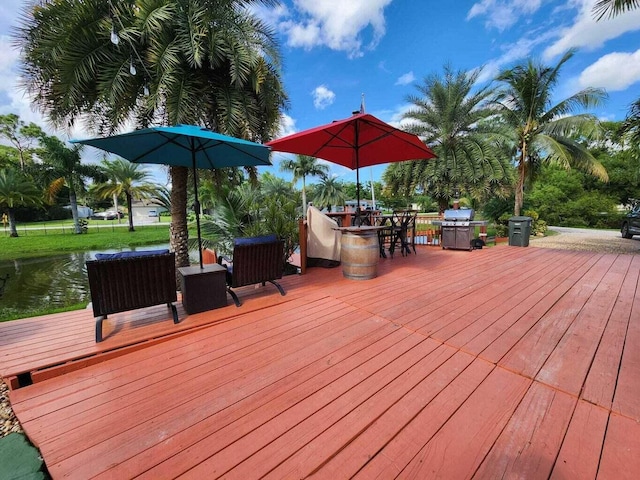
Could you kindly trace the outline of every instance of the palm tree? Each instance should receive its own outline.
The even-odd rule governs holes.
[[[129,224],[129,231],[134,232],[132,209],[132,202],[133,198],[142,199],[149,198],[157,193],[157,187],[145,181],[149,178],[149,173],[140,167],[140,165],[118,158],[112,161],[104,160],[102,163],[104,170],[110,181],[106,183],[96,186],[95,191],[97,195],[103,198],[107,198],[111,197],[116,198],[124,194],[126,199],[127,205]],[[117,202],[114,206],[118,212]]]
[[[514,214],[519,216],[523,205],[525,180],[534,178],[542,162],[556,163],[566,168],[574,167],[589,173],[604,181],[608,180],[607,171],[578,140],[590,139],[598,134],[599,126],[597,119],[589,114],[569,115],[579,108],[588,108],[601,105],[606,97],[604,90],[595,88],[585,89],[553,105],[551,101],[553,89],[558,82],[560,67],[573,56],[574,52],[570,51],[563,56],[555,67],[547,67],[530,60],[525,64],[501,72],[496,79],[506,86],[497,96],[493,104],[496,110],[516,135],[516,162],[518,173],[515,192]]]
[[[296,159],[288,159],[281,162],[280,167],[281,171],[288,171],[293,173],[293,181],[294,183],[301,179],[302,181],[302,207],[303,217],[306,218],[306,210],[307,206],[306,199],[306,176],[318,176],[328,174],[329,168],[326,164],[318,163],[318,160],[314,157],[303,155],[296,155]]]
[[[635,9],[640,7],[640,0],[599,0],[593,7],[592,11],[597,20],[600,20],[605,17],[611,18],[621,13]]]
[[[86,191],[86,183],[87,179],[103,180],[103,174],[99,167],[92,165],[85,165],[81,163],[81,145],[75,145],[69,149],[64,143],[56,137],[44,135],[39,139],[44,148],[38,153],[45,164],[45,177],[47,184],[47,200],[52,203],[62,188],[67,185],[69,192],[69,198],[74,224],[74,229],[76,234],[82,233],[77,208],[77,194]]]
[[[471,72],[455,71],[449,66],[445,66],[443,75],[432,75],[425,78],[424,83],[416,86],[420,95],[408,95],[407,100],[413,107],[402,116],[408,122],[404,128],[420,137],[438,155],[435,159],[394,163],[387,168],[383,176],[388,189],[409,197],[419,190],[437,200],[442,211],[456,190],[473,193],[477,198],[497,192],[501,186],[510,183],[512,170],[507,153],[502,146],[504,139],[502,128],[498,124],[487,120],[495,113],[485,106],[494,92],[488,87],[474,88],[481,71]]]
[[[278,177],[269,172],[265,172],[260,177],[260,189],[264,197],[287,196],[292,197],[293,185],[289,182],[280,177]]]
[[[326,175],[321,178],[321,180],[314,190],[313,202],[320,206],[326,206],[329,211],[331,211],[331,205],[343,205],[347,198],[344,192],[342,183],[337,180],[337,178]]]
[[[37,189],[32,179],[18,170],[14,169],[0,169],[0,207],[8,216],[11,237],[18,237],[15,218],[15,208],[22,206],[36,206],[42,204],[42,192]]]
[[[25,86],[39,106],[54,124],[72,124],[80,119],[86,120],[100,133],[113,133],[130,121],[138,128],[152,125],[197,124],[225,134],[261,142],[268,141],[277,130],[281,110],[287,102],[279,74],[280,59],[274,32],[249,12],[249,8],[258,4],[275,5],[275,0],[141,0],[60,0],[55,2],[42,2],[25,10],[20,24],[14,33],[14,40],[24,53],[23,77]],[[170,238],[178,266],[188,265],[187,198],[187,168],[171,167],[171,214]],[[110,41],[112,29],[117,32],[118,46]],[[131,63],[138,73],[131,75]]]
[[[629,139],[634,145],[635,143],[636,148],[640,147],[640,98],[632,104],[630,108],[626,118],[622,125],[621,129],[621,133],[629,135]]]

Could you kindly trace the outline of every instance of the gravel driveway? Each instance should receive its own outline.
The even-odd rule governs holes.
[[[555,235],[544,237],[531,237],[530,242],[530,246],[546,248],[553,248],[575,250],[595,251],[607,253],[621,253],[640,254],[640,235],[630,239],[623,239],[619,230],[600,230],[550,226],[549,229],[558,233]]]

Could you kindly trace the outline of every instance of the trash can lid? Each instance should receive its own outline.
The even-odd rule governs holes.
[[[529,221],[529,223],[532,219],[532,217],[524,216],[514,216],[510,218],[509,217],[509,221],[518,221],[522,222]]]

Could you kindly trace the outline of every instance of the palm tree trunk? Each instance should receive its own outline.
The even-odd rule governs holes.
[[[302,189],[302,194],[303,218],[306,218],[306,211],[307,207],[306,200],[306,192],[305,177],[303,174],[302,179],[302,184],[303,182]]]
[[[187,209],[187,192],[188,170],[186,167],[179,167],[171,166],[170,171],[172,184],[171,195],[171,210],[170,241],[171,249],[175,252],[176,258],[176,267],[189,266],[188,238],[187,219],[186,211]]]
[[[521,212],[523,204],[524,192],[524,187],[526,172],[525,165],[526,155],[526,145],[522,146],[520,160],[518,164],[518,176],[515,193],[514,215],[519,216]]]
[[[131,232],[135,231],[134,229],[132,211],[132,197],[130,193],[129,192],[125,192],[127,204],[127,208],[129,213],[128,215],[129,231]],[[118,210],[116,208],[116,212],[118,216],[118,221],[120,224],[120,218]]]
[[[9,223],[10,237],[18,237],[18,235],[15,218],[15,214],[13,209],[12,208],[8,208],[8,215]]]
[[[114,192],[113,197],[114,208],[117,214],[118,220],[118,224],[122,223],[121,222],[121,219],[119,213],[118,197],[117,196]],[[131,212],[129,209],[129,216],[131,216]],[[132,224],[129,225],[132,227]]]
[[[82,230],[79,224],[79,219],[77,205],[77,199],[76,194],[74,190],[69,190],[69,197],[72,214],[74,225],[74,229],[76,234],[81,234]]]

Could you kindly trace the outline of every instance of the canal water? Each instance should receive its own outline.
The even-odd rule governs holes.
[[[95,258],[96,251],[90,251],[38,258],[29,258],[0,261],[0,320],[12,313],[31,311],[39,307],[61,307],[74,304],[90,302],[90,295],[85,265],[86,261]],[[136,250],[144,250],[168,248],[168,244],[139,247]],[[112,253],[121,250],[99,250],[103,253]]]

